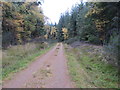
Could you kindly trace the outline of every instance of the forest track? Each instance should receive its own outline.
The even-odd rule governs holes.
[[[69,76],[67,68],[67,61],[64,54],[64,48],[62,43],[58,43],[56,46],[47,53],[45,55],[41,56],[35,61],[26,68],[26,69],[19,72],[15,74],[11,80],[8,80],[4,81],[3,86],[3,88],[71,88],[73,87],[71,82]]]

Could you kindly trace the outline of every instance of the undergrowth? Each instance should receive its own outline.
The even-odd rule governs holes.
[[[68,60],[68,64],[69,72],[71,76],[72,80],[75,84],[76,87],[81,88],[91,88],[89,87],[94,88],[118,88],[118,71],[117,67],[111,65],[107,63],[106,63],[102,60],[104,56],[101,54],[102,50],[102,48],[86,45],[82,45],[77,48],[73,48],[69,49],[68,46],[69,45],[65,45],[66,48],[65,48]]]
[[[8,50],[3,50],[2,53],[2,77],[3,81],[4,79],[9,77],[9,75],[15,72],[17,72],[22,69],[23,69],[28,66],[28,64],[35,60],[36,57],[41,55],[47,52],[53,45],[50,45],[50,46],[46,43],[28,43],[24,45],[11,46],[13,47],[6,49]]]

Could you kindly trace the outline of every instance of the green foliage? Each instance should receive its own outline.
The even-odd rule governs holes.
[[[69,33],[69,37],[76,37],[74,36],[78,35],[77,30],[77,20],[76,22],[77,18],[77,15],[78,7],[73,7],[71,13],[72,13],[70,17],[70,26]]]
[[[98,37],[93,35],[89,35],[91,36],[88,36],[88,41],[91,43],[96,44],[100,44],[101,43]]]
[[[116,61],[120,60],[118,54],[120,54],[117,50],[119,50],[120,46],[119,39],[118,39],[120,35],[120,29],[119,31],[120,25],[119,26],[120,20],[120,8],[119,6],[120,2],[91,2],[87,3],[83,3],[73,6],[71,12],[66,14],[67,13],[63,14],[62,15],[59,21],[58,26],[58,30],[59,30],[58,34],[61,34],[57,37],[62,38],[63,38],[62,35],[63,37],[61,30],[63,28],[67,28],[68,30],[68,40],[67,40],[68,42],[75,41],[70,38],[75,38],[75,36],[78,40],[85,41],[89,42],[93,44],[104,45],[106,49],[105,50],[107,54],[111,56],[108,58],[108,62],[110,58],[110,62],[112,59],[114,63],[114,64],[119,62]]]
[[[58,31],[58,37],[57,35],[58,41],[62,42],[60,41],[64,41],[64,37],[62,29],[63,28],[65,27],[65,23],[63,22],[65,22],[64,15],[61,15],[59,22],[57,26],[57,31],[58,29],[57,33]]]
[[[120,60],[119,62],[120,58],[120,55],[119,57],[120,53],[120,39],[119,41],[120,37],[119,35],[113,36],[115,37],[111,36],[109,43],[106,45],[104,45],[106,53],[105,52],[106,58],[108,61],[110,63],[116,66],[120,66],[119,65]],[[107,56],[108,56],[108,57],[107,58]]]
[[[70,44],[71,44],[76,41],[78,41],[78,38],[76,37],[72,38],[71,38],[65,41],[65,43]]]

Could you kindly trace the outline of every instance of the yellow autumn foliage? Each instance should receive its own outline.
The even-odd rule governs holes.
[[[52,36],[55,32],[56,34],[56,28],[54,27],[53,26],[50,33]]]
[[[45,37],[43,38],[48,39],[48,35],[47,34],[43,36]]]
[[[64,39],[67,39],[68,37],[68,32],[67,28],[62,28],[62,30],[64,35]]]
[[[17,27],[16,30],[18,32],[23,32],[24,31],[23,27]]]

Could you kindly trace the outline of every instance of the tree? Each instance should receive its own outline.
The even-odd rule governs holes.
[[[65,22],[64,15],[61,14],[61,16],[58,24],[57,27],[58,36],[57,37],[58,41],[64,41],[64,37],[63,33],[62,28],[65,27]]]
[[[3,46],[6,47],[10,45],[14,45],[21,44],[33,38],[39,37],[40,36],[44,36],[45,33],[44,28],[44,16],[42,12],[41,8],[38,8],[38,4],[36,4],[36,2],[25,3],[23,2],[2,2],[3,6],[2,5],[3,10],[3,14],[2,29],[3,33],[2,31],[3,38],[2,43],[3,41]]]

